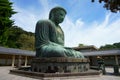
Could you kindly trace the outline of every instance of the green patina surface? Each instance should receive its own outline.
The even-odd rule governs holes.
[[[60,7],[56,7],[54,8],[50,11],[49,18],[48,20],[39,20],[36,25],[35,35],[35,39],[36,53],[36,57],[48,57],[46,58],[51,57],[67,57],[80,58],[84,58],[84,57],[81,53],[70,48],[64,47],[64,33],[59,24],[60,23],[62,23],[65,17],[66,13],[65,9],[64,9]]]

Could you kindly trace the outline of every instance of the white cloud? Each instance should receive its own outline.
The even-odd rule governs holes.
[[[98,20],[92,22],[89,24],[88,24],[80,18],[78,19],[74,22],[72,21],[72,17],[68,17],[67,15],[64,21],[61,25],[63,30],[65,34],[65,46],[73,47],[74,46],[78,46],[79,42],[80,43],[88,45],[94,45],[98,47],[102,45],[115,43],[116,42],[120,42],[120,29],[119,25],[120,21],[119,16],[117,14],[115,15],[107,13],[105,18],[104,21],[100,22],[96,21]],[[57,4],[50,2],[49,4],[47,0],[39,0],[39,2],[42,6],[43,7],[39,10],[33,11],[31,9],[27,10],[19,7],[16,5],[14,5],[14,8],[18,13],[11,18],[15,20],[15,24],[20,27],[21,27],[25,30],[29,31],[34,32],[36,23],[39,19],[46,19],[48,18],[49,10],[53,7],[57,5]]]
[[[99,22],[95,21],[90,24],[85,24],[85,22],[80,19],[76,20],[76,22],[75,23],[71,21],[68,17],[66,17],[65,22],[62,24],[60,25],[65,27],[62,27],[65,33],[66,38],[65,41],[65,45],[70,47],[77,46],[78,46],[79,42],[80,43],[87,45],[94,45],[98,47],[102,46],[100,45],[111,44],[116,42],[120,42],[120,28],[119,26],[120,20],[119,18],[111,22],[110,23],[111,17],[115,17],[109,13],[110,14],[106,14],[105,20],[103,22]]]
[[[33,10],[33,8],[31,9],[25,9],[21,8],[14,4],[13,7],[15,10],[15,11],[19,12],[18,13],[12,16],[12,18],[15,22],[15,26],[16,25],[22,28],[27,31],[34,32],[35,30],[35,26],[37,21],[41,19],[48,19],[50,9],[54,6],[58,4],[53,4],[52,2],[52,4],[47,1],[49,0],[39,0],[39,4],[43,7],[38,6],[38,9],[35,9]],[[37,11],[33,11],[35,10]]]
[[[36,17],[39,16],[37,14],[32,12],[32,11],[25,10],[20,8],[16,6],[14,6],[15,11],[19,12],[18,13],[14,15],[13,15],[12,19],[15,21],[15,25],[16,25],[22,28],[27,31],[32,31],[33,33],[35,29],[35,25],[36,21],[40,18]]]

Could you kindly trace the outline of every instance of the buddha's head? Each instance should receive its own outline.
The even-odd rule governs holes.
[[[65,9],[61,7],[56,7],[52,9],[51,10],[49,14],[49,19],[53,21],[53,22],[57,24],[62,23],[65,17],[66,13],[67,13]]]

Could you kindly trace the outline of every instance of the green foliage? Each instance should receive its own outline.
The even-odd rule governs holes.
[[[31,50],[35,50],[34,45],[35,40],[34,35],[22,34],[21,34],[17,41],[18,45],[19,43],[19,47],[20,49]]]
[[[115,13],[119,11],[120,11],[120,0],[99,0],[100,4],[102,2],[104,2],[104,8],[108,9],[106,10],[112,10],[110,11]],[[93,2],[96,0],[91,0]]]
[[[10,2],[8,1],[10,0],[0,0],[0,45],[5,46],[6,46],[6,43],[9,36],[9,28],[12,27],[14,21],[11,20],[10,17],[17,12],[13,11],[12,7],[12,3]]]
[[[20,47],[17,45],[17,41],[19,37],[24,31],[20,28],[16,26],[12,26],[14,27],[9,28],[9,36],[7,40],[6,45],[7,47],[18,48]]]
[[[106,46],[102,46],[101,45],[100,50],[104,50],[113,49],[120,49],[120,42],[116,43],[115,43],[111,45],[109,44],[104,45]]]
[[[112,44],[118,48],[120,48],[120,42]]]
[[[82,44],[77,45],[80,47],[84,47],[86,45]]]
[[[3,46],[12,48],[16,48],[30,50],[34,50],[34,34],[30,32],[27,32],[20,28],[21,27],[13,26],[14,21],[10,19],[12,15],[16,13],[17,12],[13,11],[12,6],[13,3],[8,0],[0,0],[0,46]]]
[[[21,28],[16,26],[14,26],[10,28],[9,31],[9,35],[6,45],[7,47],[16,48],[27,50],[34,50],[34,41],[35,41],[34,37],[34,33],[29,32],[25,31]]]

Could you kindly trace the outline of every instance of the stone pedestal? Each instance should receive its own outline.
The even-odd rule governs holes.
[[[31,67],[32,71],[35,72],[50,73],[65,73],[70,72],[68,73],[80,72],[84,72],[89,70],[89,60],[87,59],[71,58],[59,57],[53,57],[51,58],[35,58],[32,60]]]

